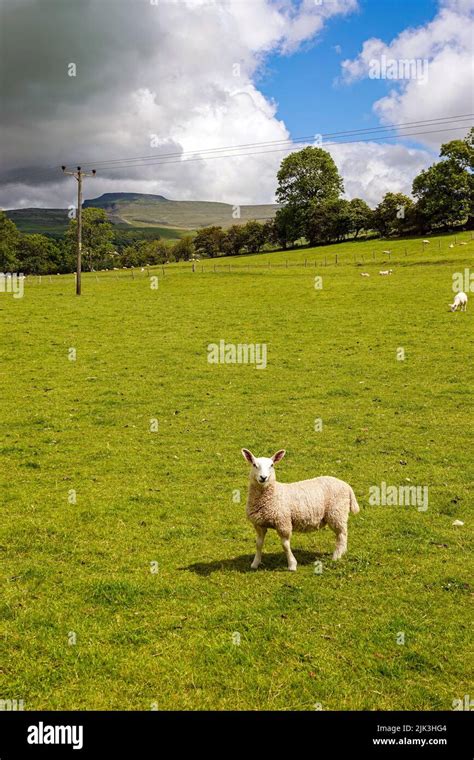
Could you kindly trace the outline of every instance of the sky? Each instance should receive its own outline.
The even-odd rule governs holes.
[[[137,192],[158,194],[176,200],[211,200],[239,204],[274,202],[279,164],[287,153],[315,141],[331,153],[343,178],[346,198],[362,197],[374,207],[387,191],[410,193],[413,177],[437,159],[441,143],[465,136],[471,121],[453,122],[442,129],[418,128],[419,136],[404,137],[401,129],[389,140],[373,132],[345,138],[346,144],[333,144],[344,139],[324,137],[328,133],[368,129],[473,113],[474,0],[132,0],[0,0],[0,89],[3,123],[0,180],[0,208],[50,207],[65,208],[75,201],[76,181],[61,174],[60,165],[95,167],[98,175],[85,181],[84,198],[94,198],[105,192]],[[243,154],[217,158],[206,150],[252,144]],[[397,79],[388,78],[382,62],[394,62]],[[284,150],[258,144],[286,141]],[[145,161],[124,163],[123,158],[152,156]]]

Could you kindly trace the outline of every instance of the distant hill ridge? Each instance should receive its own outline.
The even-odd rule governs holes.
[[[209,201],[181,201],[171,200],[161,195],[113,192],[83,201],[83,208],[101,208],[106,212],[109,219],[113,224],[126,227],[162,229],[167,237],[171,230],[176,230],[178,238],[187,231],[193,231],[207,226],[216,225],[226,228],[234,224],[243,224],[252,219],[263,222],[274,217],[278,207],[276,204],[244,205],[238,206],[225,203]],[[10,210],[6,212],[8,217],[18,224],[19,228],[26,232],[48,232],[53,230],[59,234],[67,225],[69,221],[67,209],[52,209],[30,208]]]

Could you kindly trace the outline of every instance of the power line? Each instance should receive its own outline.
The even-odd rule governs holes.
[[[156,157],[156,161],[149,161],[142,163],[107,166],[100,165],[98,168],[108,171],[119,170],[152,166],[159,166],[173,164],[184,164],[190,162],[203,161],[226,158],[226,159],[269,154],[294,150],[292,146],[244,153],[232,153],[228,154],[200,156],[192,158],[164,160],[168,156]],[[411,132],[403,134],[389,135],[378,137],[359,138],[354,140],[336,141],[323,142],[324,147],[330,146],[351,144],[364,142],[378,142],[384,140],[417,136],[454,131],[464,130],[465,126],[459,127],[446,127],[442,129],[416,132]]]
[[[229,146],[182,152],[164,153],[160,155],[154,155],[112,159],[93,162],[82,162],[83,166],[100,168],[107,172],[112,170],[148,166],[209,160],[217,158],[243,157],[269,153],[291,151],[300,143],[314,141],[315,135],[286,140],[268,141]],[[467,125],[454,127],[454,123],[469,121],[474,114],[462,114],[455,116],[447,116],[424,120],[400,123],[390,126],[329,132],[320,135],[324,146],[351,144],[362,142],[378,142],[395,138],[400,139],[438,133],[465,130]],[[5,178],[4,183],[22,182],[33,174],[57,171],[57,165],[43,168],[37,167],[26,170],[21,174],[17,172]],[[436,130],[425,130],[392,134],[382,134],[396,130],[405,130],[411,127],[418,130],[426,126],[438,126],[444,128]],[[327,137],[344,138],[361,135],[352,141],[347,139],[324,141]],[[263,149],[244,153],[245,148],[259,148]],[[262,150],[267,147],[271,150]]]
[[[155,154],[149,155],[89,162],[83,161],[83,165],[104,167],[109,164],[158,159],[159,158],[181,158],[189,155],[193,156],[197,153],[206,154],[223,151],[233,151],[247,148],[276,146],[288,144],[292,145],[302,142],[314,141],[315,134],[283,140],[269,141],[226,146],[216,148],[198,149],[187,151],[161,154],[159,157]],[[471,120],[474,114],[470,113],[453,116],[438,117],[433,119],[401,123],[393,125],[362,129],[323,133],[317,136],[323,138],[363,134],[380,133],[410,127],[422,127],[440,124],[440,122],[465,121]]]

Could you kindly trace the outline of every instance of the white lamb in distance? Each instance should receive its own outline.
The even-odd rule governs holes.
[[[460,307],[460,311],[466,311],[467,307],[468,298],[466,294],[462,291],[455,295],[453,303],[449,305],[451,311],[456,311]]]
[[[366,277],[370,277],[370,274],[369,273],[361,272],[361,274],[360,272],[361,276]]]
[[[383,270],[379,271],[379,274],[382,275],[389,275],[393,273],[393,270],[391,269],[389,270]]]
[[[270,458],[263,457],[257,458],[248,449],[242,449],[243,457],[251,464],[246,513],[256,532],[256,553],[250,568],[256,570],[261,563],[263,543],[268,528],[275,529],[280,537],[288,562],[288,570],[296,572],[297,562],[291,550],[290,543],[292,532],[306,532],[316,530],[327,525],[336,533],[336,545],[332,560],[338,560],[347,550],[347,525],[350,512],[358,514],[359,507],[353,490],[349,484],[334,477],[326,476],[290,483],[280,483],[276,481],[274,465],[284,457],[286,450],[280,450]]]

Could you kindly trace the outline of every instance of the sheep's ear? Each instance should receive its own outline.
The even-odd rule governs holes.
[[[280,450],[275,453],[272,458],[273,462],[276,463],[280,461],[285,455],[286,454],[286,450],[282,449],[284,450]]]
[[[243,448],[244,449],[241,449],[242,454],[245,460],[252,464],[254,463],[255,459],[251,451],[247,449]]]

